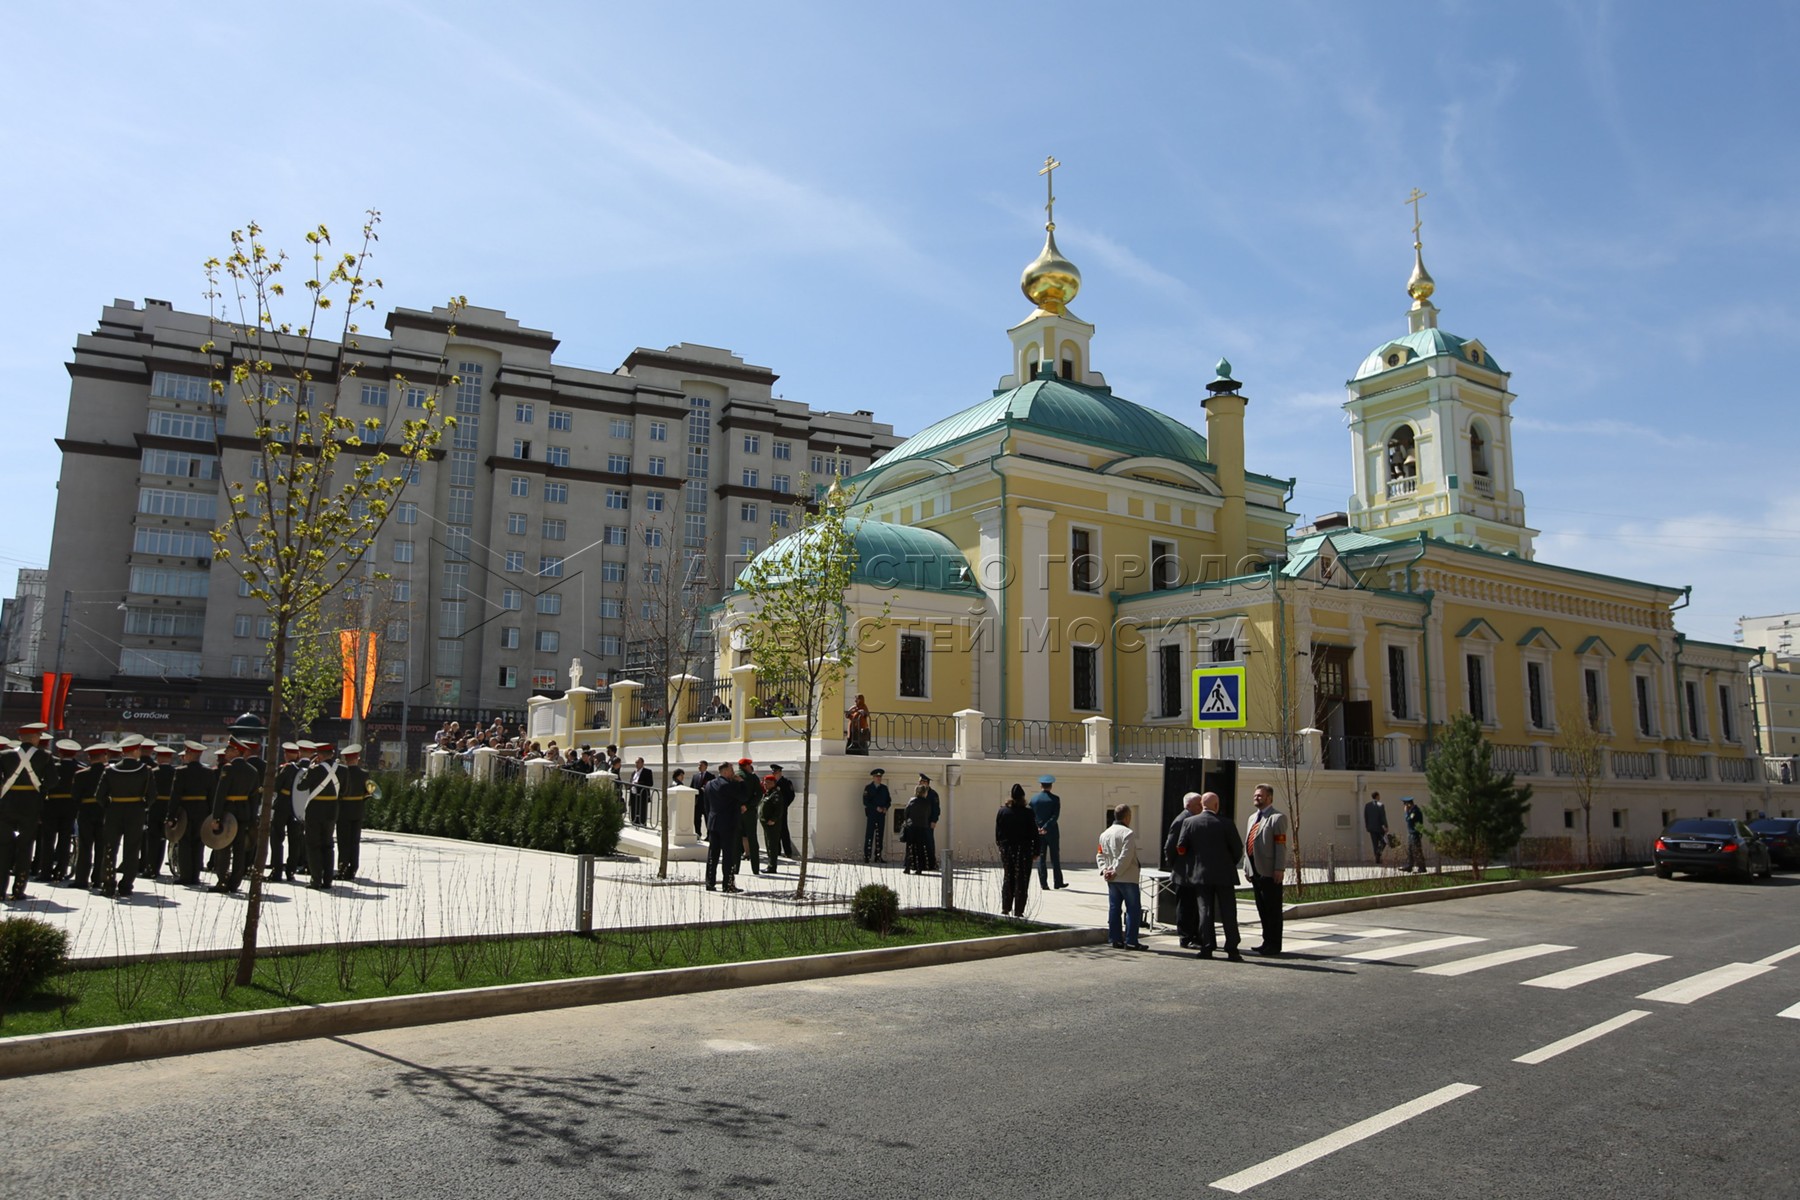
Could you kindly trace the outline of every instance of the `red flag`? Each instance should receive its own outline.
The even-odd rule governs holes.
[[[73,673],[63,673],[57,683],[54,711],[55,722],[44,722],[55,730],[65,729],[65,712],[72,687]]]
[[[51,723],[51,714],[54,703],[58,677],[55,673],[47,672],[42,674],[41,683],[40,712],[40,721],[49,727]]]

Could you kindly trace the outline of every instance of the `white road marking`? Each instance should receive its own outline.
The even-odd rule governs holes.
[[[1790,957],[1800,954],[1800,946],[1796,946],[1756,961],[1760,965],[1774,965]]]
[[[1332,932],[1341,932],[1345,927],[1334,923],[1316,920],[1307,920],[1286,923],[1283,931],[1305,935]]]
[[[1540,1064],[1563,1053],[1613,1032],[1651,1014],[1648,1010],[1632,1010],[1512,1060],[1517,1063],[1532,1065]]]
[[[1664,960],[1670,956],[1638,952],[1621,955],[1526,981],[1521,985],[1561,990],[1568,989],[1619,973]]]
[[[1535,944],[1486,954],[1439,965],[1419,968],[1418,973],[1442,976],[1459,976],[1493,967],[1575,949],[1569,946],[1553,944]]]
[[[1231,1193],[1240,1193],[1357,1143],[1449,1102],[1479,1090],[1479,1085],[1456,1083],[1395,1107],[1249,1168],[1212,1182],[1211,1187]]]
[[[1777,1014],[1778,1017],[1787,1018],[1800,1019],[1800,1002]]]
[[[1639,995],[1639,999],[1662,1001],[1674,1004],[1689,1004],[1725,988],[1775,970],[1773,966],[1756,963],[1730,963]]]
[[[1340,955],[1342,959],[1369,962],[1387,961],[1416,954],[1422,954],[1480,942],[1487,939],[1470,936],[1447,936],[1420,942],[1406,943]]]

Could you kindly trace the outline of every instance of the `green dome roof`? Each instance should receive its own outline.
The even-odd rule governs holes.
[[[861,518],[845,518],[845,527],[853,536],[857,559],[850,582],[885,589],[895,588],[955,593],[975,590],[974,575],[961,551],[947,537],[928,529]],[[817,539],[817,528],[811,528],[777,541],[756,556],[751,565],[765,563],[777,566],[808,539]],[[735,585],[741,590],[750,567],[746,567]]]
[[[1426,328],[1386,343],[1371,352],[1356,371],[1353,381],[1376,375],[1414,360],[1439,356],[1456,357],[1499,373],[1504,372],[1497,362],[1481,347],[1479,359],[1474,358],[1468,346],[1473,339],[1465,339],[1434,328]],[[1400,361],[1390,365],[1387,360],[1393,354],[1399,354]]]
[[[873,464],[871,470],[909,459],[930,457],[941,449],[997,425],[1010,425],[1052,433],[1124,455],[1165,457],[1197,466],[1208,463],[1206,439],[1197,431],[1167,415],[1115,396],[1109,387],[1082,385],[1058,378],[1042,378],[996,393],[990,398],[934,424],[905,441]]]

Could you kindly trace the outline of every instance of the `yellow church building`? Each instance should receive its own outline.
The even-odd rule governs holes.
[[[1358,812],[1372,790],[1385,792],[1396,825],[1401,795],[1426,796],[1422,765],[1444,723],[1466,711],[1482,725],[1499,765],[1534,787],[1529,837],[1580,837],[1578,784],[1593,776],[1593,836],[1647,842],[1672,815],[1786,815],[1796,803],[1764,778],[1751,724],[1750,650],[1687,639],[1674,624],[1689,590],[1538,561],[1513,458],[1511,377],[1485,343],[1443,331],[1417,236],[1405,329],[1357,364],[1346,386],[1353,487],[1347,510],[1295,530],[1291,479],[1250,469],[1244,429],[1249,397],[1225,361],[1195,392],[1204,431],[1115,394],[1096,365],[1093,326],[1073,313],[1081,273],[1056,248],[1054,220],[1020,284],[1032,310],[1008,331],[1011,363],[990,396],[912,436],[841,486],[850,508],[859,559],[846,602],[862,618],[886,611],[885,625],[862,629],[845,695],[863,694],[872,712],[870,757],[844,754],[841,696],[826,699],[812,787],[820,853],[853,855],[861,837],[860,783],[877,757],[893,781],[910,784],[909,768],[952,779],[980,816],[955,831],[964,856],[989,857],[987,819],[1009,784],[1057,774],[1068,847],[1099,831],[1109,806],[1132,799],[1161,812],[1164,756],[1235,759],[1241,790],[1269,781],[1287,806],[1304,793],[1300,839],[1309,854],[1368,855]],[[798,759],[790,720],[759,716],[757,673],[731,632],[753,616],[738,599],[720,614],[717,673],[737,681],[732,721],[680,726],[682,758]],[[1243,666],[1242,728],[1196,732],[1192,673],[1217,663]],[[645,741],[617,723],[593,734],[632,747]]]

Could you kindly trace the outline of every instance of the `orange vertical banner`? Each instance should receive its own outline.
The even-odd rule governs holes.
[[[377,647],[373,631],[345,631],[340,631],[340,651],[342,666],[342,682],[340,718],[348,721],[356,711],[356,668],[359,640],[362,649],[364,689],[361,715],[366,717],[371,706],[377,662]]]

